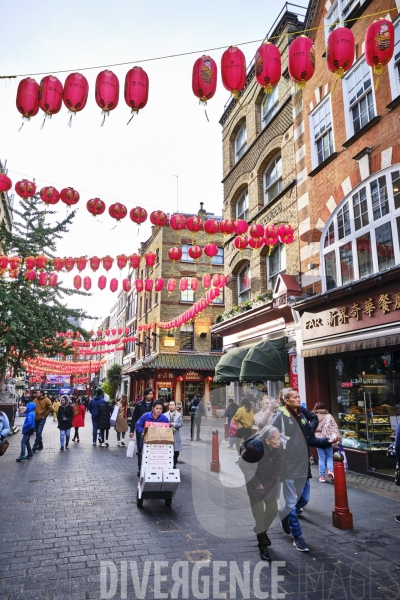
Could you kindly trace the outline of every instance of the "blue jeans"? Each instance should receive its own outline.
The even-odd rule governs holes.
[[[34,444],[34,448],[35,447],[43,446],[42,438],[42,434],[45,423],[46,422],[46,418],[41,418],[43,419],[35,420],[35,428],[36,436]]]
[[[325,475],[325,462],[327,465],[327,470],[333,472],[333,448],[332,446],[326,449],[318,448],[317,449],[319,460],[319,473],[320,477]]]
[[[26,448],[28,451],[28,456],[32,456],[33,455],[30,443],[30,435],[24,434],[22,435],[21,444],[21,456],[25,455]]]
[[[69,444],[70,436],[70,429],[66,430],[60,430],[60,443],[61,447],[63,447],[67,444]]]
[[[92,418],[92,429],[93,443],[95,444],[97,441],[97,433],[98,429],[97,418],[96,420]]]
[[[304,478],[298,479],[287,479],[283,481],[283,493],[285,501],[285,507],[279,511],[282,520],[287,514],[292,535],[296,538],[302,536],[302,532],[297,515],[297,510],[306,506],[310,499],[310,481],[308,478],[304,484]],[[304,486],[300,497],[298,494],[302,486]]]

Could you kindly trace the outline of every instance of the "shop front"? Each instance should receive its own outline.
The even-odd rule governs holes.
[[[297,304],[296,308],[301,316],[302,344],[301,352],[305,362],[305,372],[307,407],[312,410],[316,402],[323,402],[336,419],[340,429],[350,469],[365,474],[373,474],[388,478],[394,476],[395,460],[387,456],[386,451],[394,436],[394,432],[400,417],[400,285],[393,272],[354,284],[346,290],[339,289]]]

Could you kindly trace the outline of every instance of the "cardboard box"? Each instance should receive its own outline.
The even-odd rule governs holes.
[[[148,427],[145,431],[144,439],[144,443],[151,444],[174,444],[174,439],[173,431],[171,428],[157,427]]]
[[[162,481],[162,473],[159,471],[154,471],[146,469],[142,477],[140,482],[142,491],[159,491],[161,487]]]
[[[163,471],[163,478],[161,487],[161,491],[172,492],[174,496],[180,482],[180,473],[179,469],[167,469]]]
[[[169,444],[145,444],[142,455],[142,463],[147,469],[161,471],[165,469],[172,469],[173,465],[173,445]]]

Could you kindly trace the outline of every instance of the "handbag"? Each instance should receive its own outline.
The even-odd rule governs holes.
[[[126,456],[130,458],[131,458],[134,456],[135,450],[135,442],[134,440],[130,440],[127,447]]]
[[[232,419],[230,424],[229,431],[229,435],[233,437],[235,437],[237,433],[238,429],[238,423],[236,422]]]
[[[9,447],[10,444],[9,443],[7,439],[5,439],[0,442],[0,456],[3,456]]]
[[[115,426],[118,415],[119,407],[117,406],[115,406],[112,413],[110,420],[110,426],[113,427]]]

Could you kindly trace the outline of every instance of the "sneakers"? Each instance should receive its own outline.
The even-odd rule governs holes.
[[[32,453],[27,455],[27,459],[30,459],[35,455]]]
[[[291,533],[289,522],[289,517],[287,516],[281,520],[281,525],[283,530],[286,534],[290,535]]]
[[[20,461],[24,460],[28,459],[28,456],[24,455],[19,456],[16,460],[18,462],[22,462]]]
[[[297,516],[300,516],[303,512],[303,508],[299,508],[298,510],[297,508]]]
[[[99,445],[102,447],[106,447],[106,445],[104,442]]]
[[[125,446],[125,442],[123,441],[121,441],[121,446]]]
[[[240,456],[236,459],[235,464],[239,464],[240,458]]]
[[[400,515],[399,515],[395,517],[395,521],[400,524]]]
[[[319,478],[319,482],[324,483],[325,483],[325,476],[320,476]]]
[[[92,445],[95,446],[96,446],[96,442],[92,442]]]
[[[109,447],[109,443],[107,442],[105,442],[105,446],[108,447]]]
[[[331,480],[333,483],[334,479],[334,473],[332,471],[328,471],[328,476]]]
[[[308,552],[309,550],[305,541],[303,538],[304,537],[296,537],[298,538],[294,538],[293,543],[294,546],[298,551],[303,552]]]
[[[116,445],[119,447],[121,446],[121,442],[119,440]]]
[[[64,451],[64,446],[61,446],[60,449],[60,451]]]

